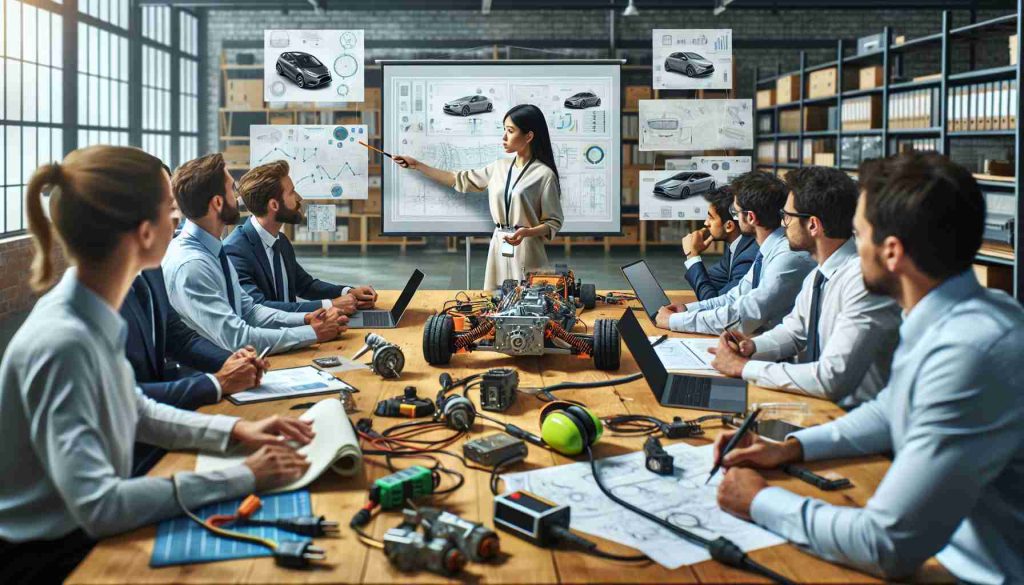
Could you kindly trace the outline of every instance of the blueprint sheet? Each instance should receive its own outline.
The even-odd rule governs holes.
[[[746,552],[783,543],[783,539],[753,524],[739,519],[721,510],[716,503],[716,490],[723,476],[720,472],[706,486],[705,481],[713,465],[713,446],[692,447],[682,442],[664,447],[675,459],[674,476],[660,476],[644,468],[644,454],[639,452],[598,460],[598,467],[603,482],[615,495],[668,521],[706,538],[727,537]],[[611,501],[599,489],[593,479],[589,462],[582,462],[502,476],[508,491],[526,490],[557,503],[571,506],[571,528],[587,534],[597,535],[641,551],[666,568],[673,569],[711,559],[706,550],[683,539]]]

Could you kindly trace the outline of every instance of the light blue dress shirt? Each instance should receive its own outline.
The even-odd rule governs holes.
[[[136,386],[133,371],[125,356],[127,325],[117,311],[78,281],[76,269],[70,268],[56,287],[42,297],[11,341],[0,369],[0,538],[12,542],[60,538],[79,528],[95,538],[116,534],[180,514],[173,497],[171,481],[165,477],[131,477],[135,440],[169,449],[200,449],[224,452],[237,418],[205,415],[160,404],[144,396]],[[252,493],[255,478],[247,466],[239,465],[219,472],[179,473],[182,498],[191,507]]]
[[[743,331],[749,334],[761,329],[775,327],[792,309],[804,278],[817,265],[807,252],[795,252],[791,250],[781,227],[771,233],[759,248],[763,258],[759,286],[753,287],[753,270],[748,271],[739,284],[723,295],[685,305],[687,310],[670,316],[669,324],[671,331],[712,334],[720,334],[726,326],[737,318],[741,318]]]
[[[958,578],[974,583],[1024,583],[1024,376],[1021,369],[1024,352],[1024,309],[1005,293],[982,288],[971,270],[949,279],[927,294],[908,314],[900,330],[901,342],[895,353],[889,385],[872,401],[867,402],[839,420],[794,433],[808,461],[894,452],[894,461],[866,508],[836,506],[775,487],[764,489],[754,498],[750,512],[755,522],[827,559],[890,578],[906,577],[933,555]]]
[[[170,302],[187,325],[220,347],[232,352],[251,344],[259,353],[269,346],[271,355],[310,345],[317,341],[314,329],[304,323],[304,314],[287,312],[256,304],[240,286],[234,266],[228,261],[231,276],[230,283],[226,283],[219,258],[223,242],[191,221],[187,221],[178,237],[174,238],[169,246],[162,265]],[[233,288],[235,303],[234,308],[227,301],[227,285]]]

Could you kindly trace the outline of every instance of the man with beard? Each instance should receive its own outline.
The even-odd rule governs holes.
[[[738,218],[733,218],[730,211],[734,201],[733,191],[727,186],[722,186],[705,196],[709,206],[703,229],[692,232],[683,238],[682,244],[685,258],[686,278],[700,301],[722,295],[737,286],[754,262],[759,248],[753,236],[744,234],[740,230]],[[716,240],[725,243],[724,253],[719,262],[708,268],[700,255]]]
[[[684,305],[675,303],[660,308],[655,320],[657,327],[674,331],[691,333],[722,334],[729,324],[738,319],[744,332],[750,333],[775,326],[791,311],[804,278],[815,266],[809,254],[791,250],[780,223],[780,211],[786,202],[787,192],[785,183],[774,174],[762,171],[754,171],[740,175],[731,182],[730,187],[734,194],[734,207],[732,216],[737,217],[742,234],[753,236],[759,247],[750,269],[737,285],[724,294]]]
[[[222,154],[213,154],[181,164],[172,178],[172,190],[180,210],[187,220],[179,236],[173,239],[162,264],[169,300],[185,324],[222,348],[233,351],[249,346],[272,353],[279,353],[334,339],[346,329],[347,317],[338,315],[337,310],[320,308],[310,313],[287,312],[259,305],[239,285],[237,273],[231,265],[220,239],[225,227],[236,223],[240,217],[233,179],[227,171]]]
[[[789,194],[780,218],[791,250],[809,252],[818,265],[804,280],[793,309],[778,326],[752,339],[738,332],[722,334],[712,365],[725,375],[744,379],[758,386],[829,399],[848,410],[875,397],[888,380],[892,354],[898,342],[898,330],[901,320],[899,307],[890,297],[870,293],[865,288],[855,242],[852,237],[852,224],[858,197],[857,185],[846,173],[836,168],[813,166],[789,172],[786,178]],[[776,361],[797,357],[797,363]]]
[[[225,249],[237,272],[241,286],[258,304],[285,311],[314,311],[319,308],[330,309],[335,308],[348,316],[358,309],[368,309],[374,306],[378,294],[369,286],[349,286],[332,284],[313,278],[298,264],[294,250],[288,238],[281,230],[283,224],[299,224],[304,219],[301,207],[302,198],[295,190],[287,161],[275,161],[253,168],[240,179],[238,188],[240,196],[253,216],[230,234],[224,243]]]
[[[721,462],[728,469],[717,494],[720,506],[734,515],[749,519],[824,558],[894,580],[910,577],[917,567],[933,555],[963,583],[1024,583],[1024,400],[1020,355],[1024,354],[1024,309],[1004,292],[982,288],[971,268],[983,237],[985,200],[970,172],[935,153],[910,153],[865,163],[860,167],[861,193],[853,225],[866,289],[895,298],[905,312],[888,384],[877,397],[835,421],[796,432],[779,444],[747,435]],[[892,453],[892,465],[864,508],[835,505],[767,485],[760,473],[742,467],[773,468],[787,463]],[[733,434],[723,433],[716,444],[716,453]]]

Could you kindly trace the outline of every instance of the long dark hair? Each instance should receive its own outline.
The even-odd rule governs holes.
[[[534,132],[534,137],[531,143],[532,156],[550,168],[554,173],[556,180],[556,185],[560,185],[557,168],[554,159],[553,151],[545,116],[537,106],[530,104],[521,104],[515,106],[508,111],[503,119],[508,117],[523,133]]]

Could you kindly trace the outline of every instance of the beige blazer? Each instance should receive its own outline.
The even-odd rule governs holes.
[[[522,171],[518,167],[512,172],[511,191],[511,203],[507,217],[504,197],[506,181],[515,158],[502,158],[481,169],[456,172],[454,188],[462,193],[487,191],[492,220],[497,224],[510,226],[535,227],[545,223],[551,230],[547,236],[525,238],[516,248],[514,258],[503,257],[501,253],[502,238],[507,234],[496,228],[490,244],[485,275],[484,290],[494,290],[499,288],[505,279],[522,279],[525,273],[549,267],[544,244],[555,236],[562,226],[563,216],[560,191],[556,175],[551,169],[538,160],[533,160],[517,183],[517,178]]]

